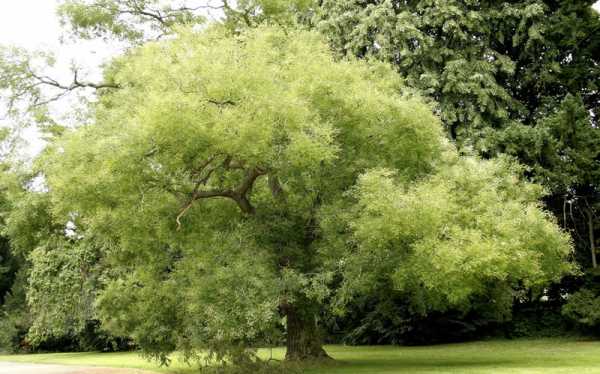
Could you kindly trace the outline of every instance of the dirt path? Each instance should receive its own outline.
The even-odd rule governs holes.
[[[152,372],[146,371],[139,369],[126,369],[110,368],[88,367],[53,365],[30,364],[18,363],[0,362],[0,374],[157,374]]]

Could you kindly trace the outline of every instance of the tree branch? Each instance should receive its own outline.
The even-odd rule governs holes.
[[[43,100],[41,95],[33,95],[32,107],[37,107],[45,105],[58,100],[77,89],[84,88],[92,88],[97,90],[104,89],[118,89],[122,87],[115,83],[97,83],[80,81],[78,75],[78,70],[74,71],[73,81],[69,85],[63,84],[48,76],[35,73],[31,67],[27,64],[25,67],[26,73],[34,82],[20,92],[16,93],[15,100],[30,93],[29,90],[42,86],[47,86],[56,88],[63,91]]]
[[[240,185],[234,189],[222,189],[200,190],[200,186],[205,184],[214,169],[210,170],[207,176],[197,181],[191,194],[188,200],[180,209],[176,218],[177,228],[178,232],[181,227],[181,219],[193,205],[196,200],[217,197],[228,198],[236,202],[241,211],[246,214],[251,215],[255,214],[255,209],[249,201],[248,196],[257,178],[268,173],[265,169],[258,167],[254,167],[245,171],[245,176]],[[226,164],[232,161],[229,156],[224,161],[223,166],[227,168]],[[203,162],[204,168],[209,165],[212,160]]]

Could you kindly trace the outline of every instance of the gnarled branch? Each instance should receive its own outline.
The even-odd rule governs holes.
[[[228,198],[234,201],[243,213],[250,215],[255,214],[255,209],[249,200],[248,195],[258,177],[267,174],[267,170],[260,167],[253,167],[246,170],[245,175],[238,187],[234,189],[221,189],[201,190],[200,187],[205,184],[216,167],[210,169],[203,178],[196,181],[195,185],[190,197],[181,208],[176,218],[177,230],[181,229],[181,219],[193,205],[196,200],[217,197]],[[214,160],[215,156],[202,163],[199,173],[203,170]],[[227,169],[232,161],[230,156],[225,158],[222,166]]]

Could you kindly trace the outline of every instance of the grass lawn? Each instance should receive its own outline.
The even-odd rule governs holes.
[[[383,346],[361,347],[329,346],[325,348],[336,359],[335,363],[319,367],[307,367],[303,372],[309,374],[376,374],[409,373],[413,374],[432,373],[492,373],[496,374],[511,373],[600,373],[600,341],[591,341],[568,339],[540,339],[536,340],[503,340],[419,347],[399,347]],[[0,355],[0,361],[26,362],[138,368],[153,370],[164,373],[189,373],[194,372],[175,357],[170,368],[159,368],[156,364],[147,362],[134,353],[62,353],[58,354],[10,355]],[[284,349],[277,349],[272,352],[275,358],[283,357]],[[269,355],[269,351],[261,351],[261,355]]]

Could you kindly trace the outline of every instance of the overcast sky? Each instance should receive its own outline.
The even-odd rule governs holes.
[[[90,42],[60,45],[61,29],[56,11],[58,0],[0,0],[0,44],[21,46],[30,49],[49,49],[55,52],[61,60],[65,59],[69,60],[73,58],[83,63],[96,63],[107,56],[105,44],[100,42]]]
[[[57,57],[58,65],[69,66],[71,61],[75,61],[78,65],[90,67],[87,75],[92,77],[99,74],[97,67],[118,49],[113,46],[108,46],[101,42],[82,42],[75,44],[60,45],[61,30],[59,21],[55,13],[59,0],[0,0],[0,44],[7,45],[14,45],[30,49],[53,50]],[[28,153],[36,153],[42,145],[37,138],[34,130],[28,130],[24,135],[30,142]],[[69,75],[67,70],[53,72],[68,81]],[[593,6],[600,12],[600,0]]]

